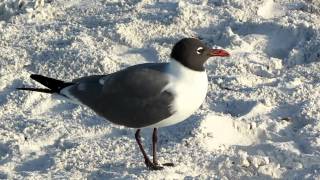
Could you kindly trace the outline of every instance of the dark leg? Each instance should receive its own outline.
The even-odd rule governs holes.
[[[157,165],[151,162],[146,153],[142,145],[141,140],[140,131],[142,130],[138,129],[135,134],[135,137],[138,144],[141,152],[142,152],[145,162],[145,163],[147,167],[148,168],[152,170],[160,170],[164,168],[162,167]]]
[[[159,165],[156,153],[157,151],[157,144],[158,140],[157,133],[157,128],[154,128],[153,133],[152,139],[153,151],[153,164],[158,165]],[[161,165],[168,166],[174,166],[174,164],[172,163],[165,163]]]
[[[158,147],[156,147],[158,139],[157,134],[157,128],[154,128],[153,133],[152,139],[152,143],[153,147],[152,146],[153,150],[153,163],[156,165],[160,164],[158,162],[156,152],[157,152],[156,148]]]

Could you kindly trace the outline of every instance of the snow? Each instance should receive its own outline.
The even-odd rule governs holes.
[[[0,8],[0,179],[65,179],[69,178],[80,179],[239,179],[320,179],[320,2],[316,0],[266,0],[262,1],[236,0],[183,0],[179,1],[131,0],[99,0],[1,0]],[[171,48],[175,42],[184,37],[197,37],[213,47],[223,48],[231,52],[231,58],[212,58],[206,65],[208,74],[209,88],[206,100],[200,109],[184,122],[168,127],[160,128],[159,159],[163,163],[174,162],[176,167],[168,167],[161,171],[150,171],[145,168],[141,155],[134,139],[134,130],[112,124],[101,118],[85,107],[68,103],[58,97],[45,94],[15,91],[14,88],[25,85],[40,87],[28,77],[31,72],[65,80],[71,80],[85,75],[111,73],[134,64],[149,62],[168,62]],[[151,136],[151,129],[146,129],[141,132],[145,146],[150,150]]]

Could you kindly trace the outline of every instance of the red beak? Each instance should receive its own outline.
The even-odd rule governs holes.
[[[220,49],[210,49],[209,52],[209,56],[214,56],[227,57],[231,55],[226,51],[221,49]]]

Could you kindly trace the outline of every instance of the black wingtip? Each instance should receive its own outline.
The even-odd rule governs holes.
[[[30,77],[32,79],[47,87],[48,88],[53,92],[59,93],[61,89],[62,89],[68,86],[74,84],[72,83],[66,82],[59,80],[47,77],[37,74],[31,74]]]
[[[44,76],[36,74],[32,74],[31,73],[30,78],[36,80],[34,79],[38,79],[40,77],[44,77]]]
[[[21,90],[32,91],[46,93],[54,93],[54,91],[50,89],[38,88],[30,88],[20,87],[18,88],[14,88],[17,90]]]

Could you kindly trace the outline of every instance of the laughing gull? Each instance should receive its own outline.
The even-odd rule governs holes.
[[[146,166],[150,169],[155,170],[163,169],[162,165],[167,166],[172,166],[172,163],[159,164],[157,158],[156,152],[157,136],[157,128],[172,125],[180,122],[186,119],[198,109],[206,97],[208,82],[204,64],[210,57],[217,56],[225,57],[230,55],[227,51],[220,49],[211,49],[199,40],[194,38],[184,38],[176,43],[173,48],[171,54],[171,61],[168,63],[147,63],[132,66],[114,73],[105,75],[94,75],[76,79],[71,82],[67,82],[33,74],[30,77],[48,88],[45,89],[41,88],[16,88],[19,90],[25,90],[49,93],[55,93],[65,97],[75,103],[81,104],[90,108],[99,115],[116,124],[132,128],[136,128],[135,138],[144,158]],[[152,142],[153,154],[153,162],[149,159],[141,143],[140,128],[153,128]]]

